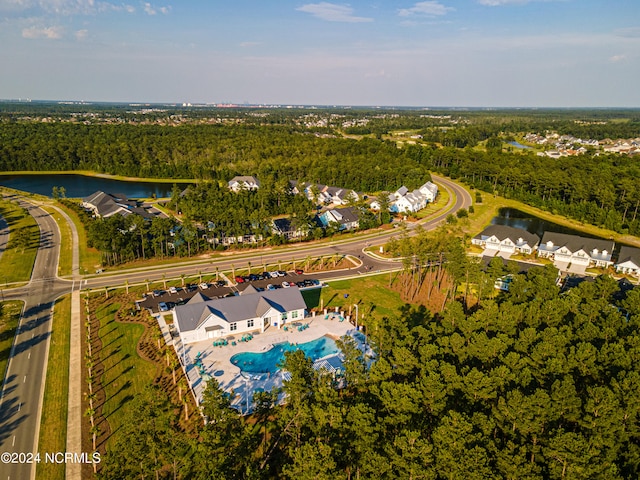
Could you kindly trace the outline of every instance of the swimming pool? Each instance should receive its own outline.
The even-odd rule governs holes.
[[[285,351],[301,350],[314,361],[327,356],[336,354],[340,351],[335,342],[331,337],[324,336],[312,341],[295,345],[287,342],[276,344],[269,350],[265,352],[256,353],[250,352],[244,352],[233,355],[230,360],[232,364],[236,365],[243,371],[247,373],[274,373],[278,371],[278,365],[284,358]]]

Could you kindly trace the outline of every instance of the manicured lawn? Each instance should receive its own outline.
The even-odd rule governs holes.
[[[80,272],[83,274],[89,274],[94,273],[96,269],[100,268],[101,262],[101,257],[100,253],[97,249],[87,247],[87,241],[86,232],[82,223],[76,212],[62,204],[58,202],[57,206],[67,213],[67,214],[75,224],[78,234],[79,252],[79,262]]]
[[[0,205],[0,215],[4,217],[8,224],[10,233],[8,246],[0,259],[0,284],[15,282],[27,282],[30,278],[34,263],[39,241],[39,229],[34,218],[20,207],[8,201],[1,200]]]
[[[60,215],[56,210],[48,206],[41,207],[48,213],[52,215],[58,226],[60,231],[61,237],[60,254],[58,268],[58,275],[62,276],[71,275],[72,273],[72,252],[73,248],[71,228],[65,218]]]
[[[305,291],[303,295],[309,309],[314,308],[320,308],[321,301],[324,308],[333,309],[337,307],[343,307],[348,310],[350,305],[359,304],[359,313],[378,318],[399,315],[399,309],[404,303],[397,292],[389,289],[389,274],[381,274],[381,275],[329,282],[327,287],[321,289],[321,293],[317,293],[320,289]],[[394,281],[397,273],[391,273],[391,277]],[[356,308],[352,307],[353,314]]]
[[[67,414],[68,400],[69,375],[70,327],[71,305],[71,298],[69,294],[55,303],[46,381],[39,440],[38,452],[64,452],[66,448]],[[65,465],[44,462],[37,465],[37,477],[40,478],[65,480]]]
[[[102,416],[108,421],[112,434],[109,441],[113,441],[122,425],[123,413],[127,409],[127,405],[137,394],[141,393],[145,385],[152,383],[156,372],[156,365],[140,358],[136,349],[139,340],[144,331],[144,326],[133,323],[121,323],[114,320],[115,314],[120,307],[118,303],[101,305],[95,313],[100,322],[99,334],[102,344],[100,358],[104,368],[104,373],[100,379],[106,398],[102,411]]]
[[[4,377],[6,372],[7,364],[11,350],[16,329],[18,325],[21,311],[23,307],[23,303],[19,301],[8,301],[4,302],[0,302],[0,386],[4,381]]]

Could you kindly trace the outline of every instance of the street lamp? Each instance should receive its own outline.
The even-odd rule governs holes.
[[[356,310],[356,314],[355,323],[356,330],[358,330],[358,303],[354,304]]]

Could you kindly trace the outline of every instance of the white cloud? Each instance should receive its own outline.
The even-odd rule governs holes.
[[[365,17],[353,16],[354,9],[347,5],[341,5],[324,2],[313,4],[307,4],[297,8],[296,10],[310,14],[317,18],[328,21],[354,23],[370,22],[374,19]]]
[[[567,1],[565,0],[477,0],[479,4],[486,6],[496,6],[519,5],[523,5],[534,2],[556,2]]]
[[[170,7],[162,6],[164,7],[154,7],[150,2],[149,4],[148,2],[144,4],[144,11],[149,15],[155,15],[158,13],[164,14],[168,14],[170,10]]]
[[[35,14],[39,11],[43,13],[60,15],[64,16],[73,15],[93,15],[104,12],[115,11],[125,11],[132,14],[136,9],[131,5],[120,3],[112,3],[108,1],[86,0],[0,0],[0,12],[17,12],[30,11]],[[163,6],[160,10],[169,8]]]
[[[613,63],[617,63],[622,61],[626,59],[628,57],[624,54],[616,54],[618,55],[614,55],[609,58],[609,61]]]
[[[251,47],[253,47],[261,45],[261,43],[259,42],[246,41],[240,43],[240,47],[246,48]]]
[[[75,32],[75,36],[78,41],[82,41],[86,39],[88,36],[88,30],[84,29],[83,29]]]
[[[398,10],[398,15],[405,17],[416,15],[432,17],[445,15],[449,11],[454,10],[453,8],[445,6],[437,1],[431,0],[416,3],[413,7]]]
[[[32,27],[24,28],[22,31],[22,37],[29,39],[38,39],[42,38],[46,39],[55,40],[62,38],[64,34],[64,28],[58,26],[48,27],[38,27],[34,26]]]

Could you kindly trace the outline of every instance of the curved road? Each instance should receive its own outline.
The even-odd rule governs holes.
[[[4,299],[21,299],[25,301],[24,311],[16,334],[0,399],[0,452],[36,452],[47,365],[52,310],[55,299],[80,288],[74,281],[57,277],[60,242],[60,234],[54,219],[42,209],[23,200],[19,200],[36,220],[40,229],[40,244],[31,279],[28,286],[4,290]],[[171,267],[166,266],[132,270],[111,275],[92,276],[81,280],[81,289],[92,289],[137,284],[171,278],[215,273],[216,269],[222,271],[231,269],[233,265],[242,269],[249,261],[256,267],[265,263],[290,262],[293,256],[300,260],[306,257],[340,253],[362,258],[362,266],[351,269],[351,274],[397,268],[397,263],[384,261],[371,256],[362,255],[364,248],[373,243],[382,243],[401,233],[396,229],[384,232],[357,236],[352,239],[314,245],[298,245],[272,252],[257,251],[224,259],[185,263]],[[442,213],[407,227],[408,235],[419,225],[424,229],[432,229],[444,222],[448,214],[472,205],[472,199],[465,189],[448,179],[433,175],[433,180],[449,192],[450,198]],[[0,480],[35,478],[35,465],[0,464]],[[70,383],[78,383],[70,388],[70,395],[82,387],[80,378],[70,378]],[[324,279],[343,276],[344,272],[317,275]],[[80,278],[77,274],[77,251],[74,251],[74,278]],[[81,453],[81,444],[72,450]]]

